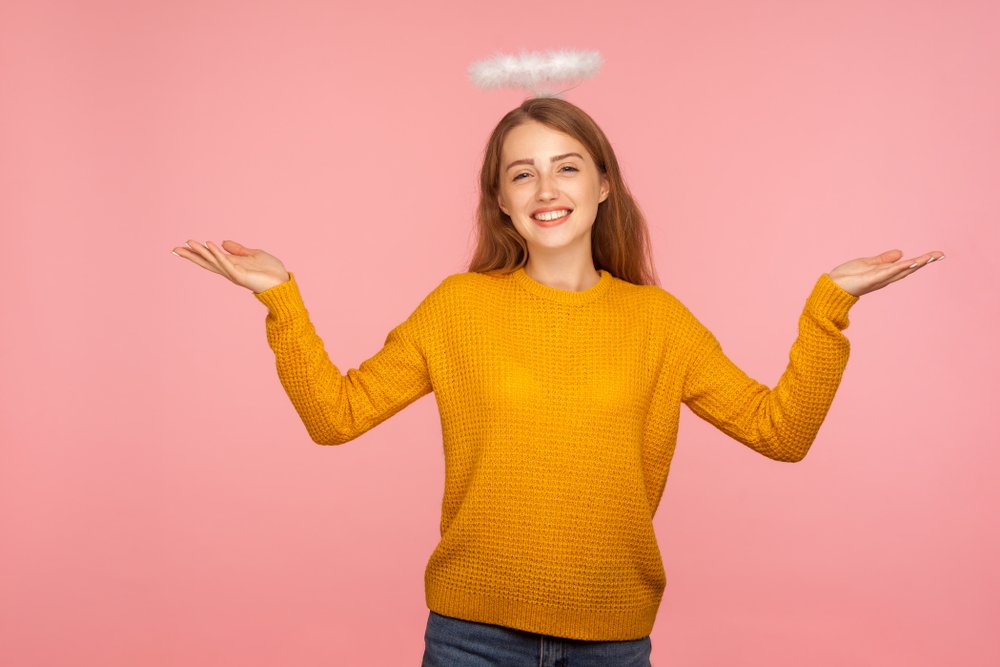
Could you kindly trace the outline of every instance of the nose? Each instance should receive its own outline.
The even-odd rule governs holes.
[[[539,201],[547,201],[559,198],[559,192],[554,177],[544,174],[537,179],[538,187],[536,196]]]

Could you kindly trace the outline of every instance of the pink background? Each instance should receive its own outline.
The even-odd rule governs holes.
[[[444,276],[463,271],[471,249],[478,163],[490,129],[525,93],[476,90],[465,77],[468,64],[502,50],[599,48],[606,67],[565,96],[592,114],[608,134],[651,226],[661,283],[697,314],[746,372],[772,387],[786,366],[802,306],[818,275],[845,261],[898,247],[909,257],[941,249],[948,259],[863,298],[851,310],[852,357],[826,422],[805,462],[790,466],[765,459],[683,410],[679,447],[655,522],[669,580],[652,637],[654,666],[996,665],[1000,661],[996,404],[1000,163],[1000,5],[994,2],[591,2],[497,3],[439,2],[35,2],[0,4],[0,213],[4,290],[0,392],[0,663],[7,665],[418,665],[424,646],[423,568],[438,539],[443,466],[437,408],[431,395],[344,447],[313,445],[279,384],[264,329],[265,308],[249,292],[169,252],[188,239],[234,240],[270,251],[296,273],[316,327],[342,373],[366,359]]]

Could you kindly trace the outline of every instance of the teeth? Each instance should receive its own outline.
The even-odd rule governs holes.
[[[546,221],[552,220],[568,215],[569,211],[565,210],[559,211],[546,212],[540,213],[534,216],[536,219]]]

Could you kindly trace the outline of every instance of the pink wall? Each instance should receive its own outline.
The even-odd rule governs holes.
[[[603,124],[650,222],[661,283],[703,319],[745,371],[772,386],[784,369],[803,302],[818,275],[849,259],[899,247],[909,256],[941,249],[948,258],[861,300],[851,312],[852,355],[837,398],[807,460],[793,466],[766,460],[684,410],[680,442],[656,524],[669,582],[652,637],[655,666],[995,665],[1000,657],[994,631],[1000,618],[996,405],[1000,165],[1000,6],[995,1],[606,3],[330,2],[34,2],[0,4],[0,234],[4,295],[0,389],[0,660],[3,665],[417,665],[424,646],[423,570],[436,543],[443,478],[440,425],[430,396],[344,448],[314,446],[278,383],[264,333],[265,309],[245,290],[170,253],[187,239],[235,240],[273,252],[295,273],[331,357],[345,372],[376,352],[386,336],[445,275],[462,271],[470,249],[478,162],[488,131],[523,94],[475,89],[464,76],[468,63],[501,50],[599,48],[608,62],[601,73],[565,95]]]

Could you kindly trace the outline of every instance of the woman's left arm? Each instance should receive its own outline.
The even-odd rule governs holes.
[[[820,276],[799,319],[799,334],[790,351],[789,364],[773,390],[749,377],[726,356],[714,335],[693,318],[692,323],[701,333],[684,381],[682,401],[698,415],[735,439],[773,460],[798,462],[806,455],[830,407],[848,360],[850,345],[843,331],[849,325],[848,310],[864,294],[881,288],[910,274],[934,260],[943,259],[943,253],[933,251],[913,260],[900,261],[901,251],[891,250],[878,256],[851,260]]]

